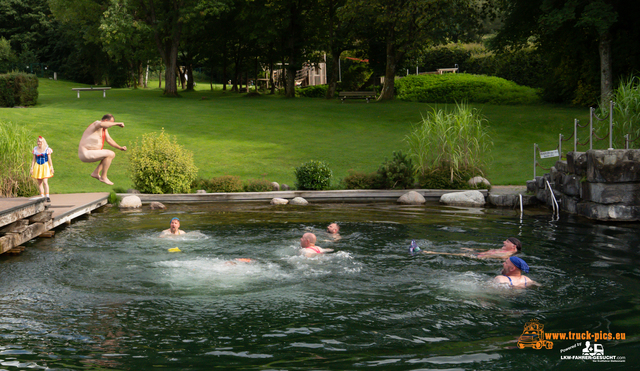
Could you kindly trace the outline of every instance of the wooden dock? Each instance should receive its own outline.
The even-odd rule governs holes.
[[[108,202],[109,193],[100,193],[62,194],[54,194],[50,196],[51,202],[46,202],[45,198],[0,198],[0,254],[8,252],[18,252],[22,250],[20,245],[34,238],[39,236],[64,223],[68,223],[75,218],[88,213],[104,205]]]

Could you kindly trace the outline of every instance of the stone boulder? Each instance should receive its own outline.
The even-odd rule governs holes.
[[[164,204],[155,201],[150,203],[150,209],[155,210],[162,210],[166,209],[166,206]]]
[[[419,193],[415,191],[409,191],[398,198],[397,202],[401,204],[413,205],[417,205],[424,204],[426,201],[424,197]]]
[[[285,205],[289,203],[289,201],[285,199],[281,198],[273,198],[270,203],[272,205]]]
[[[440,199],[440,202],[449,205],[459,206],[476,207],[480,207],[485,205],[485,199],[483,195],[480,191],[472,190],[473,191],[456,192],[443,194]]]
[[[581,177],[582,176],[586,175],[587,171],[587,156],[585,152],[569,152],[566,154],[567,162],[567,172]]]
[[[202,190],[197,190],[196,193],[199,194],[206,194],[207,192],[208,191],[204,190],[200,189]]]
[[[635,182],[640,182],[640,150],[589,150],[587,153],[587,181],[597,183],[612,183]]]
[[[308,205],[308,201],[301,197],[295,197],[288,203],[291,205]]]
[[[119,207],[122,208],[126,209],[139,208],[142,206],[141,200],[138,196],[132,195],[123,198],[120,202]]]
[[[281,184],[280,186],[280,190],[285,191],[287,191],[291,188],[286,184]]]
[[[141,194],[141,192],[135,189],[128,189],[126,193],[133,194]]]
[[[280,185],[276,182],[271,182],[271,186],[273,191],[279,191],[280,189]]]
[[[487,187],[490,187],[491,186],[490,182],[486,179],[480,176],[476,176],[468,180],[468,182],[469,186],[473,187],[477,187],[481,185],[483,185]]]

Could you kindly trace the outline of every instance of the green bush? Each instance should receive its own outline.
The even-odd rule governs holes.
[[[273,190],[272,183],[265,179],[251,179],[246,181],[243,187],[244,192],[268,192]]]
[[[38,80],[36,75],[17,72],[0,75],[0,107],[28,106],[37,104],[38,94]]]
[[[194,181],[192,185],[192,190],[199,190],[201,189],[207,192],[212,193],[224,192],[225,193],[238,192],[242,192],[243,188],[242,183],[239,176],[225,175],[223,176],[216,177],[209,179],[203,179],[201,178]]]
[[[144,134],[140,145],[136,142],[129,152],[129,174],[136,189],[143,193],[161,194],[170,193],[189,193],[191,185],[197,175],[198,170],[193,161],[193,154],[176,143],[176,138],[172,141],[163,131],[158,134],[154,133]]]
[[[378,170],[378,177],[381,184],[381,188],[386,189],[403,189],[414,188],[415,182],[414,178],[415,170],[411,158],[407,155],[403,154],[401,150],[397,152],[393,152],[393,159],[389,161],[385,159],[385,161]]]
[[[514,51],[506,52],[496,54],[486,54],[469,58],[466,62],[460,65],[462,70],[466,73],[499,77],[517,83],[515,84],[536,88],[541,88],[549,70],[546,63],[537,51],[533,49],[522,49]]]
[[[326,95],[328,89],[328,85],[317,85],[313,86],[310,86],[302,88],[296,88],[296,96],[300,97],[319,98],[324,98]]]
[[[356,91],[364,87],[363,85],[368,81],[373,72],[370,68],[368,63],[360,62],[355,62],[345,70],[343,70],[342,80],[340,84],[340,90],[345,91]]]
[[[379,175],[378,172],[367,173],[354,171],[353,169],[348,171],[349,174],[342,180],[342,184],[344,189],[379,189],[381,188]]]
[[[28,197],[38,194],[37,186],[34,180],[30,176],[29,169],[32,159],[32,150],[35,145],[35,137],[30,134],[24,127],[8,122],[0,121],[0,197]]]
[[[460,66],[471,57],[471,52],[462,48],[460,44],[454,44],[450,46],[445,46],[428,49],[425,53],[420,56],[420,65],[422,71],[435,71],[439,68],[453,68],[456,64]],[[415,69],[415,64],[411,66],[406,67]]]
[[[398,99],[417,102],[442,103],[470,102],[477,103],[502,104],[531,104],[539,102],[536,90],[528,87],[521,86],[501,78],[476,75],[447,73],[442,75],[411,75],[397,80],[395,85]]]
[[[296,188],[302,190],[323,190],[329,188],[330,186],[332,175],[332,171],[325,162],[314,160],[308,162],[303,164],[295,169],[296,183]]]

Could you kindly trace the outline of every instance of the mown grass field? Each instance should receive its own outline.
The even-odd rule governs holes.
[[[208,178],[223,175],[239,175],[242,179],[261,178],[291,185],[295,183],[294,168],[311,159],[326,161],[333,170],[335,184],[351,170],[374,172],[386,158],[391,158],[393,151],[408,149],[403,139],[411,129],[432,106],[428,104],[397,101],[367,104],[363,101],[351,101],[341,105],[340,101],[308,98],[286,99],[279,96],[264,96],[254,97],[217,90],[211,91],[209,85],[200,85],[195,92],[183,93],[180,98],[165,98],[160,89],[111,89],[103,99],[101,92],[81,92],[80,100],[70,88],[83,86],[75,83],[42,79],[40,83],[38,105],[27,108],[0,108],[0,121],[10,121],[27,127],[33,134],[34,145],[38,135],[44,136],[53,150],[53,159],[56,172],[50,183],[52,193],[108,191],[133,187],[127,175],[128,153],[117,151],[108,177],[116,184],[112,188],[88,176],[97,164],[83,164],[77,157],[78,142],[86,126],[108,113],[113,114],[117,122],[125,122],[125,128],[110,128],[110,135],[120,144],[130,148],[144,133],[164,131],[177,138],[177,142],[193,152],[199,176]],[[519,106],[473,105],[486,116],[494,145],[486,176],[494,184],[523,184],[532,177],[533,143],[537,143],[545,150],[555,149],[559,133],[572,134],[574,117],[588,123],[588,109],[548,105]],[[542,164],[548,168],[555,160],[543,160]],[[157,81],[149,85],[157,86]]]

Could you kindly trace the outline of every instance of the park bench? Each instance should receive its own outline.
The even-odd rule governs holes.
[[[441,69],[437,69],[438,74],[442,74],[448,72],[452,73],[456,73],[458,70],[458,68],[439,68]]]
[[[110,90],[112,88],[110,87],[90,87],[88,88],[72,88],[72,90],[77,91],[77,97],[80,98],[80,91],[102,91],[103,93],[103,97],[106,98],[106,90]]]
[[[376,92],[374,91],[365,91],[345,92],[344,91],[339,93],[339,99],[340,97],[342,103],[344,103],[345,99],[366,99],[366,100],[368,104],[370,99],[376,99]]]

